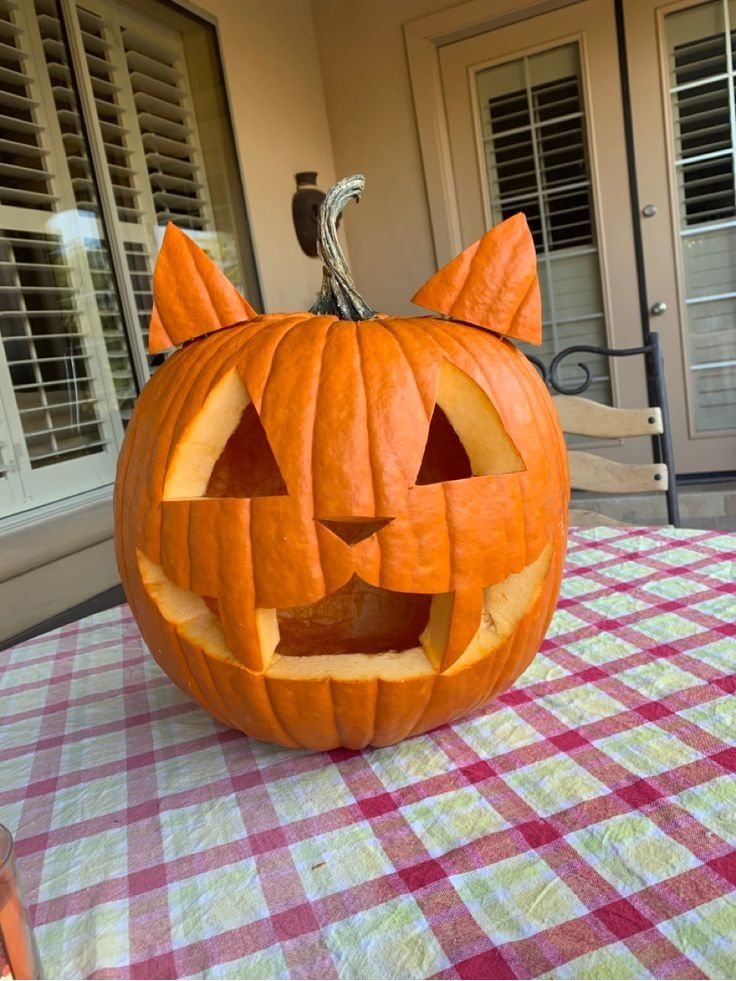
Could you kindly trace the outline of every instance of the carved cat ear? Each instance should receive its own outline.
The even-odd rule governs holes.
[[[423,285],[411,300],[418,305],[502,335],[535,344],[541,344],[541,304],[533,239],[524,214],[517,213],[493,228],[442,268]]]
[[[250,320],[258,315],[216,265],[193,240],[171,222],[167,227],[154,270],[153,283],[154,301],[149,332],[149,352],[153,354],[197,337]]]

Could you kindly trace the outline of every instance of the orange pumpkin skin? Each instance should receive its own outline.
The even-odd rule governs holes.
[[[491,229],[479,240],[459,254],[425,283],[411,300],[420,306],[440,312],[457,320],[470,323],[533,344],[541,344],[541,301],[533,243],[524,214],[517,213]]]
[[[531,662],[548,627],[559,590],[565,549],[568,488],[565,448],[550,397],[533,367],[509,341],[469,325],[432,318],[379,318],[358,322],[299,313],[263,316],[195,340],[173,355],[156,373],[139,398],[120,457],[115,499],[116,547],[124,590],[152,655],[173,680],[219,720],[258,739],[315,750],[386,745],[454,719],[478,707],[513,683]],[[384,590],[453,596],[447,648],[435,670],[331,671],[327,654],[302,676],[290,665],[310,659],[279,657],[269,665],[262,663],[258,610],[288,609],[316,602],[355,577]],[[286,494],[259,497],[194,495],[176,500],[166,490],[168,476],[210,395],[236,371],[256,409],[286,485]],[[491,402],[523,462],[521,470],[422,485],[416,483],[443,366],[449,365],[471,379]],[[495,585],[502,604],[506,585],[536,569],[525,607],[506,630],[500,616],[491,646],[474,637],[484,613],[484,590]],[[164,612],[155,589],[144,575],[148,562],[173,596],[188,598],[216,641],[210,643],[188,623]],[[357,515],[391,520],[364,540],[350,546],[318,519],[341,520]]]

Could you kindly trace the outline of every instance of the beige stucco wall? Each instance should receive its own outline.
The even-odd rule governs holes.
[[[408,299],[435,270],[434,253],[402,26],[408,21],[458,4],[444,0],[313,0],[313,11],[336,167],[339,176],[361,171],[367,178],[363,201],[346,228],[355,281],[369,304],[387,313],[421,313]]]
[[[198,7],[217,18],[223,64],[229,90],[235,132],[241,163],[265,309],[271,311],[303,309],[310,305],[321,283],[320,263],[301,253],[292,225],[291,200],[295,185],[294,176],[297,171],[316,170],[323,188],[334,182],[334,165],[310,0],[198,0]]]

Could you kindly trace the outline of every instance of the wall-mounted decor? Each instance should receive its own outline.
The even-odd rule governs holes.
[[[297,189],[292,198],[292,215],[297,238],[302,249],[309,257],[317,257],[317,237],[318,219],[320,206],[325,196],[324,192],[317,188],[317,172],[300,172],[295,175]]]

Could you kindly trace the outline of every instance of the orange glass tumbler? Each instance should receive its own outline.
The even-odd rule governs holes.
[[[0,824],[0,981],[8,979],[28,979],[34,981],[42,977],[40,960],[16,868],[12,835],[6,827]]]

